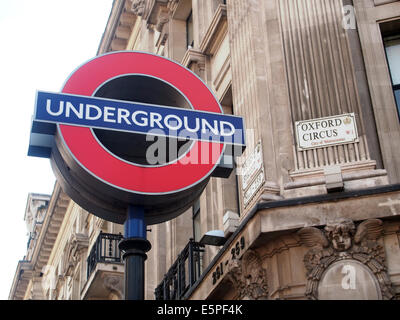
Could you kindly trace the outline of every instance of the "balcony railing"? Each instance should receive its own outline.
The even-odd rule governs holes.
[[[165,276],[163,280],[155,290],[155,296],[156,300],[181,300],[189,289],[201,275],[201,262],[202,254],[204,251],[204,246],[196,242],[191,238],[189,242],[180,254]]]
[[[87,278],[89,278],[92,272],[95,270],[97,263],[122,263],[121,253],[118,247],[118,243],[123,237],[122,235],[103,233],[101,232],[95,242],[87,259]]]

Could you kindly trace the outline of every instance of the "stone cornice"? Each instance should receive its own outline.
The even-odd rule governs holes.
[[[217,9],[211,22],[209,27],[204,36],[201,42],[199,47],[201,52],[205,54],[213,54],[217,49],[221,43],[224,37],[227,32],[227,14],[226,5],[220,4]]]
[[[116,28],[119,22],[119,18],[121,14],[124,7],[123,5],[125,1],[126,0],[114,0],[109,18],[108,19],[106,27],[101,40],[100,43],[98,50],[97,55],[105,53],[109,51],[109,48],[111,44],[111,42],[114,37]]]
[[[109,18],[104,32],[98,49],[97,55],[98,55],[112,51],[117,51],[126,49],[131,32],[137,18],[137,16],[132,11],[132,0],[114,0]]]
[[[198,51],[193,49],[188,49],[185,54],[182,60],[181,64],[186,67],[190,67],[191,63],[199,63],[204,65],[205,63],[205,55]]]
[[[43,223],[31,260],[19,262],[12,287],[10,291],[9,299],[23,299],[26,290],[32,275],[32,272],[40,273],[45,265],[47,263],[55,242],[67,208],[70,202],[70,198],[63,192],[59,184],[56,182]]]
[[[160,21],[160,17],[164,18],[162,19],[167,19],[169,15],[169,9],[167,8],[168,2],[168,0],[151,0],[150,3],[150,7],[148,13],[148,15],[144,17],[147,21],[148,26],[155,26],[160,32],[160,24],[162,24],[162,21]]]
[[[25,294],[27,288],[32,275],[32,263],[29,261],[22,260],[18,262],[17,267],[12,284],[9,295],[9,300],[21,300],[24,298]]]
[[[40,272],[47,262],[53,247],[56,239],[64,217],[65,213],[70,202],[70,198],[63,192],[59,184],[56,182],[50,201],[47,214],[45,219],[43,223],[43,227],[40,234],[35,251],[32,257],[33,266],[36,271]]]

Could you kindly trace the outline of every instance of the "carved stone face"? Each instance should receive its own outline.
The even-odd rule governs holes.
[[[347,234],[349,233],[338,232],[334,234],[332,240],[332,244],[335,249],[339,251],[343,251],[348,250],[351,246],[352,242],[351,237]]]
[[[137,15],[140,16],[142,16],[143,15],[146,3],[145,2],[147,1],[143,0],[134,0],[132,4],[132,12]]]
[[[328,238],[331,242],[334,249],[338,251],[345,251],[351,248],[352,244],[352,238],[354,234],[355,230],[354,223],[350,220],[344,220],[339,222],[327,225],[325,228]]]

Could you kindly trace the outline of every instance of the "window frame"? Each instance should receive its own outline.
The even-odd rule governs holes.
[[[400,118],[400,84],[396,85],[393,86],[394,97],[395,95],[395,100],[397,104],[398,113],[399,115],[399,120]]]
[[[387,43],[388,41],[399,40],[400,42],[400,31],[395,34],[389,35],[385,37],[385,35],[383,38],[384,50],[388,68],[389,73],[391,81],[392,88],[396,106],[397,108],[397,112],[400,122],[400,84],[394,84],[393,75],[393,71],[391,68],[389,59],[387,51]]]

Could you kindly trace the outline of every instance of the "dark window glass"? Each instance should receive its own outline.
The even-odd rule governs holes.
[[[393,87],[395,97],[400,117],[400,36],[394,36],[386,38],[384,41],[385,45],[385,49],[391,76]]]
[[[399,114],[400,116],[400,86],[396,86],[398,87],[396,91],[395,89],[395,99],[396,97],[397,106]]]
[[[388,62],[392,79],[393,85],[400,85],[400,36],[396,38],[387,38],[385,41],[386,55],[387,53]]]

